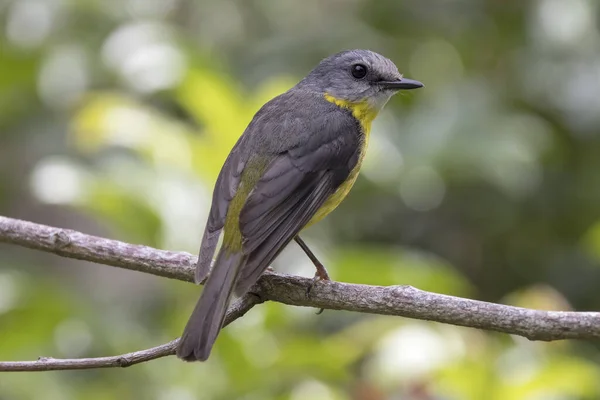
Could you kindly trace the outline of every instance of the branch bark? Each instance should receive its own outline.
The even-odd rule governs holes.
[[[540,311],[467,299],[427,292],[408,286],[374,286],[336,282],[322,282],[313,287],[308,298],[306,292],[313,279],[270,272],[266,272],[251,291],[259,301],[271,300],[290,305],[398,316],[439,322],[494,331],[523,336],[531,340],[600,339],[600,312]],[[0,241],[64,256],[147,273],[163,277],[192,282],[195,257],[187,253],[161,250],[88,235],[75,231],[51,227],[0,216]],[[163,351],[172,351],[174,341],[156,348],[114,357],[107,357],[99,367],[120,366],[119,357],[139,362],[148,361],[153,349],[164,357]],[[0,372],[8,363],[1,363]]]

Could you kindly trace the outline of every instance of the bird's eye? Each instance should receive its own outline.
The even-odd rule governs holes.
[[[368,70],[366,66],[362,64],[354,64],[351,68],[351,72],[353,77],[357,79],[363,79],[367,74]]]

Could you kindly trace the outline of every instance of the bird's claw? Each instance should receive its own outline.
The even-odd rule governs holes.
[[[321,265],[321,268],[317,268],[317,270],[311,282],[307,288],[306,291],[306,297],[309,298],[312,290],[315,284],[319,282],[331,281],[331,280],[325,268]],[[315,314],[319,315],[323,313],[324,309],[322,308]]]

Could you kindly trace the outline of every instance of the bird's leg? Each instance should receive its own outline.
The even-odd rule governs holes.
[[[326,269],[323,265],[300,237],[298,234],[294,239],[313,263],[316,269],[316,271],[312,282],[309,286],[306,291],[306,296],[308,297],[315,283],[321,281],[329,281],[331,280],[328,273]],[[325,310],[321,308],[317,314],[320,314]]]
[[[326,269],[323,265],[317,258],[302,239],[297,235],[294,239],[313,263],[316,269],[314,280],[327,280],[327,281],[331,280]]]

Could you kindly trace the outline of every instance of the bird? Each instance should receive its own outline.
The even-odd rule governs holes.
[[[421,82],[405,78],[391,60],[371,50],[346,50],[325,58],[297,84],[286,92],[272,99],[260,108],[228,155],[215,184],[210,212],[201,243],[195,274],[196,284],[206,280],[202,293],[186,325],[175,354],[184,361],[207,361],[222,326],[232,296],[243,296],[279,254],[292,240],[296,241],[316,266],[315,281],[330,279],[328,273],[299,235],[302,230],[322,220],[344,200],[357,178],[367,148],[372,122],[390,98],[401,90],[416,89],[424,86]],[[223,240],[214,262],[213,258],[221,235]]]

